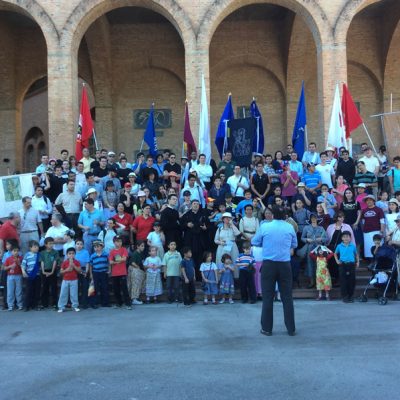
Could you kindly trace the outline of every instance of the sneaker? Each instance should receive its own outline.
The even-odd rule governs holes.
[[[135,299],[132,301],[132,305],[142,305],[143,303],[143,302],[137,299]]]
[[[192,306],[191,304],[185,304],[184,307],[189,308],[193,307]]]
[[[118,307],[115,303],[112,307],[113,309],[117,309]]]
[[[229,304],[234,304],[234,301],[231,299],[229,299]]]
[[[22,311],[23,309],[23,307],[21,306],[17,308],[19,309],[17,310]]]
[[[226,303],[225,302],[225,298],[224,298],[222,299],[221,299],[219,303],[222,304]]]
[[[126,306],[125,309],[128,310],[132,310],[132,306]]]
[[[58,312],[59,313],[63,313],[64,311],[64,309],[58,309],[57,313]]]
[[[80,312],[80,309],[77,307],[72,309],[76,312]]]
[[[13,308],[8,308],[8,311],[13,311]]]

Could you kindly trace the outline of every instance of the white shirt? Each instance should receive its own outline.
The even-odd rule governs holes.
[[[194,169],[197,173],[199,178],[203,183],[206,182],[206,183],[210,182],[212,175],[213,175],[213,171],[211,166],[206,164],[202,165],[203,164],[197,164],[194,168]]]
[[[54,239],[63,239],[64,237],[65,231],[66,233],[69,229],[69,228],[62,224],[59,227],[51,226],[47,231],[44,238],[51,237]],[[58,243],[54,243],[54,250],[58,251],[63,249],[63,244]]]
[[[52,206],[50,201],[46,201],[44,197],[37,197],[35,194],[32,198],[32,208],[38,211],[41,217],[41,219],[47,219],[52,212]]]
[[[358,161],[363,161],[366,167],[367,171],[374,173],[375,173],[375,169],[380,167],[380,164],[378,158],[374,156],[369,157],[365,156]]]
[[[320,173],[321,177],[321,180],[322,184],[327,184],[330,189],[333,187],[332,182],[332,175],[334,175],[334,170],[332,166],[328,164],[323,165],[319,164],[314,168]]]
[[[244,197],[244,190],[250,188],[249,187],[249,184],[247,178],[241,175],[239,176],[233,175],[228,178],[227,183],[230,187],[232,196],[240,197]],[[239,182],[246,187],[244,189],[242,187],[238,187]]]

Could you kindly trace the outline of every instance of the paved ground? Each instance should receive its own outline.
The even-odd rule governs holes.
[[[124,399],[128,400],[179,399],[322,399],[356,399],[399,398],[398,383],[400,375],[398,366],[400,355],[400,303],[391,302],[385,306],[378,306],[375,301],[364,304],[320,303],[309,301],[297,301],[295,305],[298,333],[297,337],[288,337],[282,323],[282,309],[280,303],[276,307],[276,324],[272,338],[259,335],[259,318],[261,305],[198,305],[190,309],[169,305],[138,306],[133,311],[106,309],[85,311],[79,314],[71,312],[60,314],[50,311],[23,313],[0,313],[0,396],[1,400],[48,399]]]

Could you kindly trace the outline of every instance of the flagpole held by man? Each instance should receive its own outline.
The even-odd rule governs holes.
[[[221,159],[222,159],[224,154],[228,147],[228,143],[227,132],[228,129],[227,122],[235,118],[233,108],[232,106],[231,93],[229,93],[227,102],[225,106],[224,110],[221,116],[216,134],[215,143],[216,146]]]
[[[158,150],[156,134],[155,130],[154,115],[154,103],[152,103],[148,119],[146,128],[140,149],[141,152],[143,145],[145,141],[149,148],[149,154],[153,155],[151,156],[156,156]]]

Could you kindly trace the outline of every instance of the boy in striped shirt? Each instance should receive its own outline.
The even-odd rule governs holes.
[[[251,305],[252,304],[256,303],[256,295],[254,275],[254,270],[255,260],[251,253],[251,246],[250,242],[244,242],[243,245],[243,253],[239,255],[236,261],[236,265],[239,269],[239,278],[241,294],[242,303],[246,303],[250,300]]]
[[[93,277],[96,295],[96,302],[97,306],[100,302],[102,307],[110,307],[109,301],[108,280],[108,276],[110,272],[110,268],[108,258],[108,253],[104,250],[104,246],[103,242],[99,241],[93,242],[94,252],[90,257],[90,263],[91,273]]]

